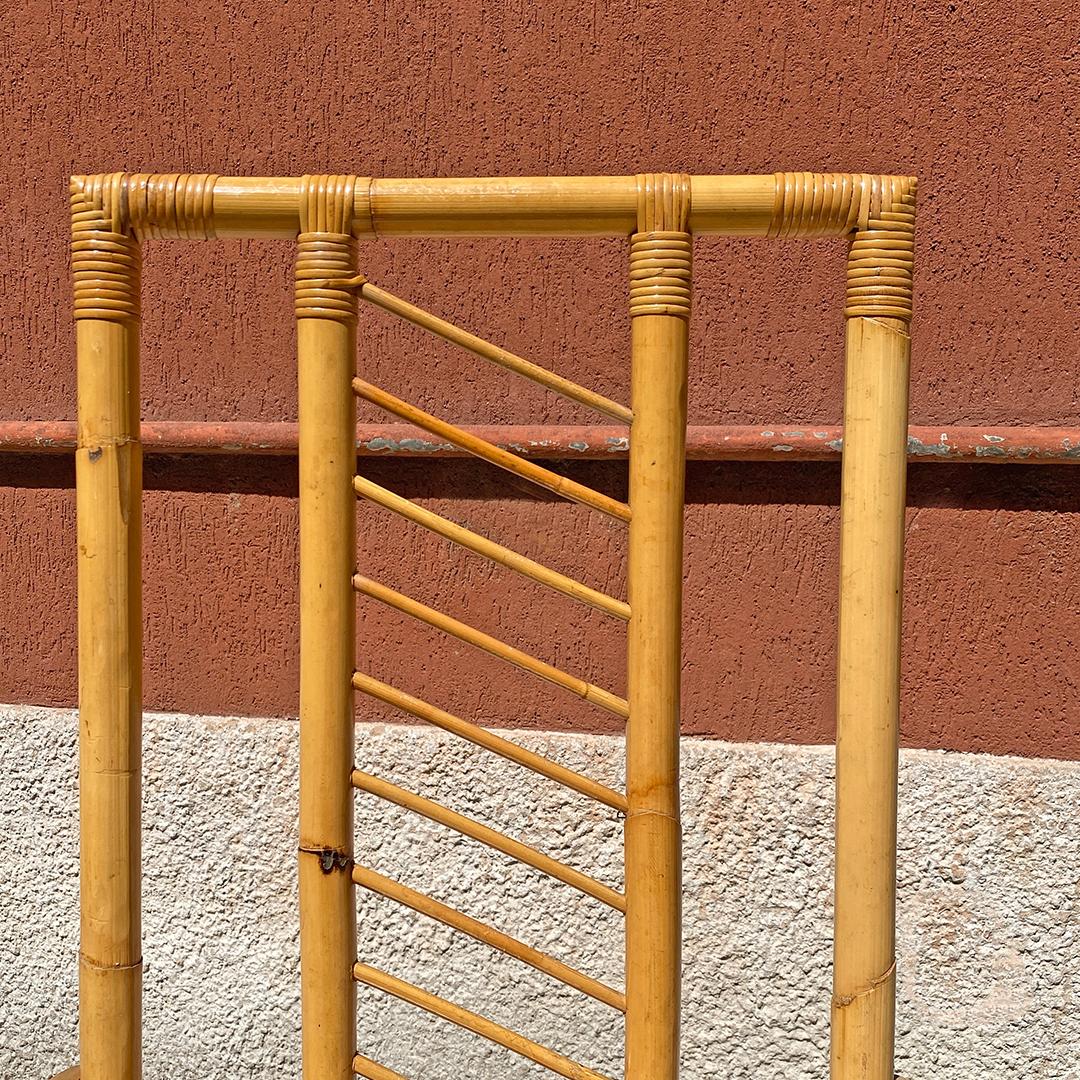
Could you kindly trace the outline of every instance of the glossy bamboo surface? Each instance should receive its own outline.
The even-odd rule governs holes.
[[[520,650],[388,587],[357,574],[353,580],[357,591],[489,653],[562,688],[624,719],[628,716],[627,702],[611,692],[565,672]]]
[[[353,677],[354,688],[406,712],[419,719],[465,739],[517,764],[527,768],[587,797],[600,802],[619,812],[626,812],[627,805],[625,797],[611,789],[529,750],[480,726],[455,716],[358,671]]]
[[[361,379],[353,379],[353,390],[359,397],[437,437],[443,439],[492,464],[571,501],[582,504],[623,522],[630,521],[630,508],[623,503],[472,435],[464,429],[434,416]]]
[[[81,1077],[85,1080],[138,1080],[141,1072],[141,870],[140,863],[142,671],[141,534],[142,459],[139,438],[139,357],[140,251],[122,222],[118,176],[100,177],[88,191],[75,184],[72,191],[72,251],[79,401],[76,476],[78,565],[80,869],[80,930],[79,1029]]]
[[[678,787],[679,639],[691,234],[854,238],[848,262],[848,335],[838,690],[835,980],[831,1061],[834,1080],[893,1080],[896,752],[907,373],[913,256],[914,183],[904,178],[845,173],[782,173],[774,175],[405,179],[355,177],[243,178],[195,174],[78,176],[72,182],[73,260],[79,365],[78,483],[82,862],[81,1044],[83,1080],[138,1080],[140,1067],[139,810],[141,448],[138,403],[138,238],[297,237],[301,588],[301,777],[300,868],[304,1073],[306,1080],[341,1080],[355,1072],[375,1080],[403,1079],[355,1051],[355,977],[515,1050],[572,1080],[602,1080],[596,1073],[455,1005],[360,963],[355,966],[354,881],[415,908],[626,1011],[626,1080],[675,1080],[678,1072],[681,864]],[[357,240],[400,235],[631,235],[632,411],[539,367],[368,283],[357,270]],[[353,376],[357,296],[619,422],[631,420],[629,505],[582,486],[476,434],[420,411]],[[626,997],[446,906],[352,865],[352,784],[518,858],[626,914]],[[628,718],[626,797],[370,677],[354,674],[354,587]],[[446,808],[351,768],[354,687],[626,813],[626,895]],[[436,438],[629,525],[629,605],[590,588],[355,476],[355,403],[350,389]],[[488,558],[628,622],[628,688],[626,701],[354,572],[356,493]]]
[[[626,1017],[625,1080],[674,1080],[678,1076],[681,966],[681,842],[679,776],[683,511],[691,268],[691,242],[687,230],[688,179],[662,174],[643,178],[639,230],[631,240],[630,287],[633,422],[630,439],[630,525],[628,575],[631,616],[628,635],[627,814],[625,825],[626,925]]]
[[[904,438],[910,341],[904,329],[881,320],[858,318],[848,321],[844,451],[841,512],[841,580],[838,648],[834,975],[831,1060],[833,1080],[892,1080],[895,996],[895,876],[901,612],[906,457]]]
[[[842,472],[837,704],[834,983],[831,1014],[831,1073],[833,1080],[894,1080],[895,946],[899,708],[906,479],[906,447],[914,246],[915,182],[897,178],[886,183],[860,223],[849,252],[844,410],[845,436]]]
[[[299,472],[300,548],[300,784],[299,861],[303,1069],[304,1080],[345,1080],[352,1076],[356,1041],[356,996],[350,968],[356,957],[355,905],[350,872],[353,838],[353,800],[350,779],[354,735],[355,597],[351,586],[356,544],[356,500],[353,494],[355,402],[350,385],[356,362],[356,298],[339,283],[355,273],[356,242],[346,234],[353,189],[353,177],[311,177],[305,179],[305,199],[296,265],[296,295],[300,444]]]
[[[416,504],[363,477],[357,476],[353,481],[357,494],[453,542],[553,589],[624,621],[629,619],[629,607],[626,603],[572,579]]]

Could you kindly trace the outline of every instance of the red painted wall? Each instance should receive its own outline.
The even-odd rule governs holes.
[[[773,171],[794,168],[911,172],[921,177],[912,417],[914,424],[1080,424],[1078,259],[1080,18],[1069,3],[758,4],[378,3],[347,10],[271,2],[66,5],[22,0],[0,13],[0,117],[9,150],[0,166],[7,221],[0,237],[0,416],[32,419],[74,416],[74,367],[66,274],[67,174],[112,169],[268,174],[339,171],[378,175]],[[908,744],[1080,758],[1076,634],[1080,619],[1080,468],[917,465],[911,471],[904,731]],[[834,465],[694,464],[689,472],[686,729],[730,739],[831,740],[838,473]],[[146,507],[147,707],[284,715],[296,711],[295,463],[269,459],[148,462]],[[698,423],[833,423],[840,419],[842,244],[704,239],[698,245],[691,420]],[[143,414],[152,419],[295,419],[289,244],[220,241],[146,245]],[[370,278],[613,397],[627,398],[625,247],[620,241],[373,241],[361,257]],[[74,702],[74,543],[70,461],[1,456],[0,700]],[[622,684],[620,629],[369,509],[364,511],[360,560],[365,569],[607,686]],[[593,583],[617,592],[623,568],[620,533],[574,508],[537,500],[479,464],[380,462],[365,466],[374,477]],[[364,605],[361,663],[448,707],[492,722],[546,727],[602,725],[604,717]],[[593,418],[369,311],[363,313],[359,367],[373,380],[456,421],[582,422]],[[572,466],[597,486],[620,491],[620,465]]]

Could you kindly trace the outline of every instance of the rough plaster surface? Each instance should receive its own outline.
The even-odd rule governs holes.
[[[0,416],[25,419],[75,416],[75,372],[67,267],[69,173],[121,168],[267,175],[336,170],[386,176],[830,169],[913,172],[921,178],[911,419],[916,423],[1080,423],[1080,287],[1077,7],[1068,0],[767,3],[377,0],[357,19],[328,19],[281,0],[8,1],[0,6],[0,128],[11,151],[0,160],[5,216],[0,243]],[[1080,686],[1074,628],[1080,604],[1080,470],[930,466],[913,470],[905,708],[911,745],[1080,758],[1080,733],[1068,709]],[[691,469],[688,539],[686,713],[689,731],[738,741],[825,742],[831,738],[837,469],[739,465]],[[296,699],[295,508],[289,496],[293,464],[269,461],[154,462],[147,471],[147,699],[149,706],[191,713],[287,715]],[[696,246],[690,409],[693,422],[795,425],[839,421],[842,380],[843,242],[702,239]],[[288,420],[297,415],[288,242],[147,243],[143,321],[143,411],[146,418]],[[574,379],[621,400],[628,390],[625,242],[618,240],[378,240],[363,245],[363,269],[373,280]],[[0,700],[69,705],[75,703],[74,538],[70,463],[0,460],[0,517],[19,522],[0,536]],[[366,377],[455,421],[584,422],[592,416],[375,311],[362,312],[360,363]],[[378,480],[431,497],[435,509],[475,524],[601,587],[620,585],[620,555],[598,525],[581,535],[580,517],[453,464],[379,469]],[[405,556],[445,568],[427,596],[496,627],[527,603],[546,648],[554,624],[569,652],[589,633],[595,677],[618,679],[623,646],[537,593],[508,599],[497,618],[483,604],[506,587],[478,561],[449,556],[432,541],[410,541],[380,524],[365,553],[399,571]],[[455,651],[430,639],[407,641],[406,667],[453,674]],[[569,711],[554,715],[514,686],[523,726],[581,729],[587,721]],[[448,689],[447,706],[473,713],[477,680]],[[578,478],[617,489],[623,470],[588,468]],[[368,624],[371,652],[398,637]]]
[[[1078,1080],[1080,873],[1074,810],[1080,800],[1080,767],[1060,762],[907,751],[902,761],[898,1069],[903,1080],[991,1080],[1016,1076]],[[296,722],[147,715],[145,734],[145,1035],[147,1080],[223,1080],[298,1075],[297,926],[294,871],[297,735]],[[825,749],[685,740],[684,807],[686,836],[684,1076],[688,1079],[818,1080],[825,1076],[830,955],[831,754]],[[77,913],[76,716],[68,711],[9,706],[0,714],[0,1074],[13,1080],[38,1080],[71,1063],[75,1054]],[[358,796],[358,851],[371,866],[449,901],[617,985],[622,964],[619,919],[601,906],[482,847]],[[620,861],[619,825],[608,812],[431,729],[364,724],[357,728],[357,761],[618,885]],[[609,1010],[428,921],[366,896],[360,900],[361,956],[619,1076],[620,1035]],[[360,1038],[362,1047],[415,1080],[540,1077],[544,1071],[414,1010],[361,991]],[[521,733],[515,737],[601,779],[618,783],[622,741],[602,736]]]
[[[905,604],[902,736],[907,746],[1080,759],[1080,731],[1074,706],[1080,687],[1076,630],[1080,601],[1080,467],[924,465],[910,469]],[[839,471],[835,466],[696,463],[688,470],[683,675],[685,733],[738,741],[828,743],[833,739]],[[145,502],[145,699],[147,707],[189,713],[284,717],[294,710],[299,691],[295,462],[227,459],[194,463],[149,459]],[[357,562],[364,572],[619,694],[625,683],[625,627],[374,507],[360,506]],[[0,699],[68,706],[76,694],[75,517],[70,463],[37,458],[22,467],[0,454],[0,518],[19,523],[0,532]],[[363,473],[445,515],[595,587],[623,596],[625,529],[571,504],[532,496],[483,463],[364,461]],[[602,732],[608,715],[569,695],[553,695],[532,677],[371,601],[358,603],[358,651],[372,672],[413,691],[437,684],[443,707],[504,726]],[[577,479],[623,498],[625,466],[595,463],[566,470]],[[380,712],[360,702],[360,720],[378,721]]]

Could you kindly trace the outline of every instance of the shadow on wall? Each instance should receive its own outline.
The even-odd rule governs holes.
[[[997,464],[911,464],[908,469],[908,503],[909,507],[1080,513],[1080,467]],[[688,504],[839,506],[840,464],[833,462],[691,462],[687,466],[687,500]],[[267,495],[290,498],[297,497],[297,463],[293,457],[223,456],[148,456],[144,460],[144,483],[146,490]],[[470,460],[426,460],[364,458],[357,467],[364,475],[411,498],[470,499],[520,498],[523,502],[558,503],[562,501],[491,466]],[[74,489],[74,460],[68,455],[0,454],[0,488],[35,489]],[[626,462],[589,462],[551,464],[557,471],[615,497],[626,498]]]

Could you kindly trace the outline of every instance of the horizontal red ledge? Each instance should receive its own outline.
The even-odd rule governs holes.
[[[1053,464],[1080,463],[1080,428],[1016,426],[917,426],[908,428],[908,456],[911,461]],[[690,425],[687,430],[687,457],[692,460],[721,461],[832,461],[841,458],[843,428],[839,426],[782,426]],[[142,423],[141,440],[147,453],[176,454],[295,455],[298,447],[298,424],[287,422],[212,422],[150,421]],[[530,458],[561,460],[621,458],[628,450],[628,429],[612,425],[464,425],[467,432]],[[405,424],[369,425],[357,427],[357,453],[362,456],[465,458],[469,454]],[[0,421],[0,451],[31,453],[67,453],[75,450],[77,437],[75,421]]]

